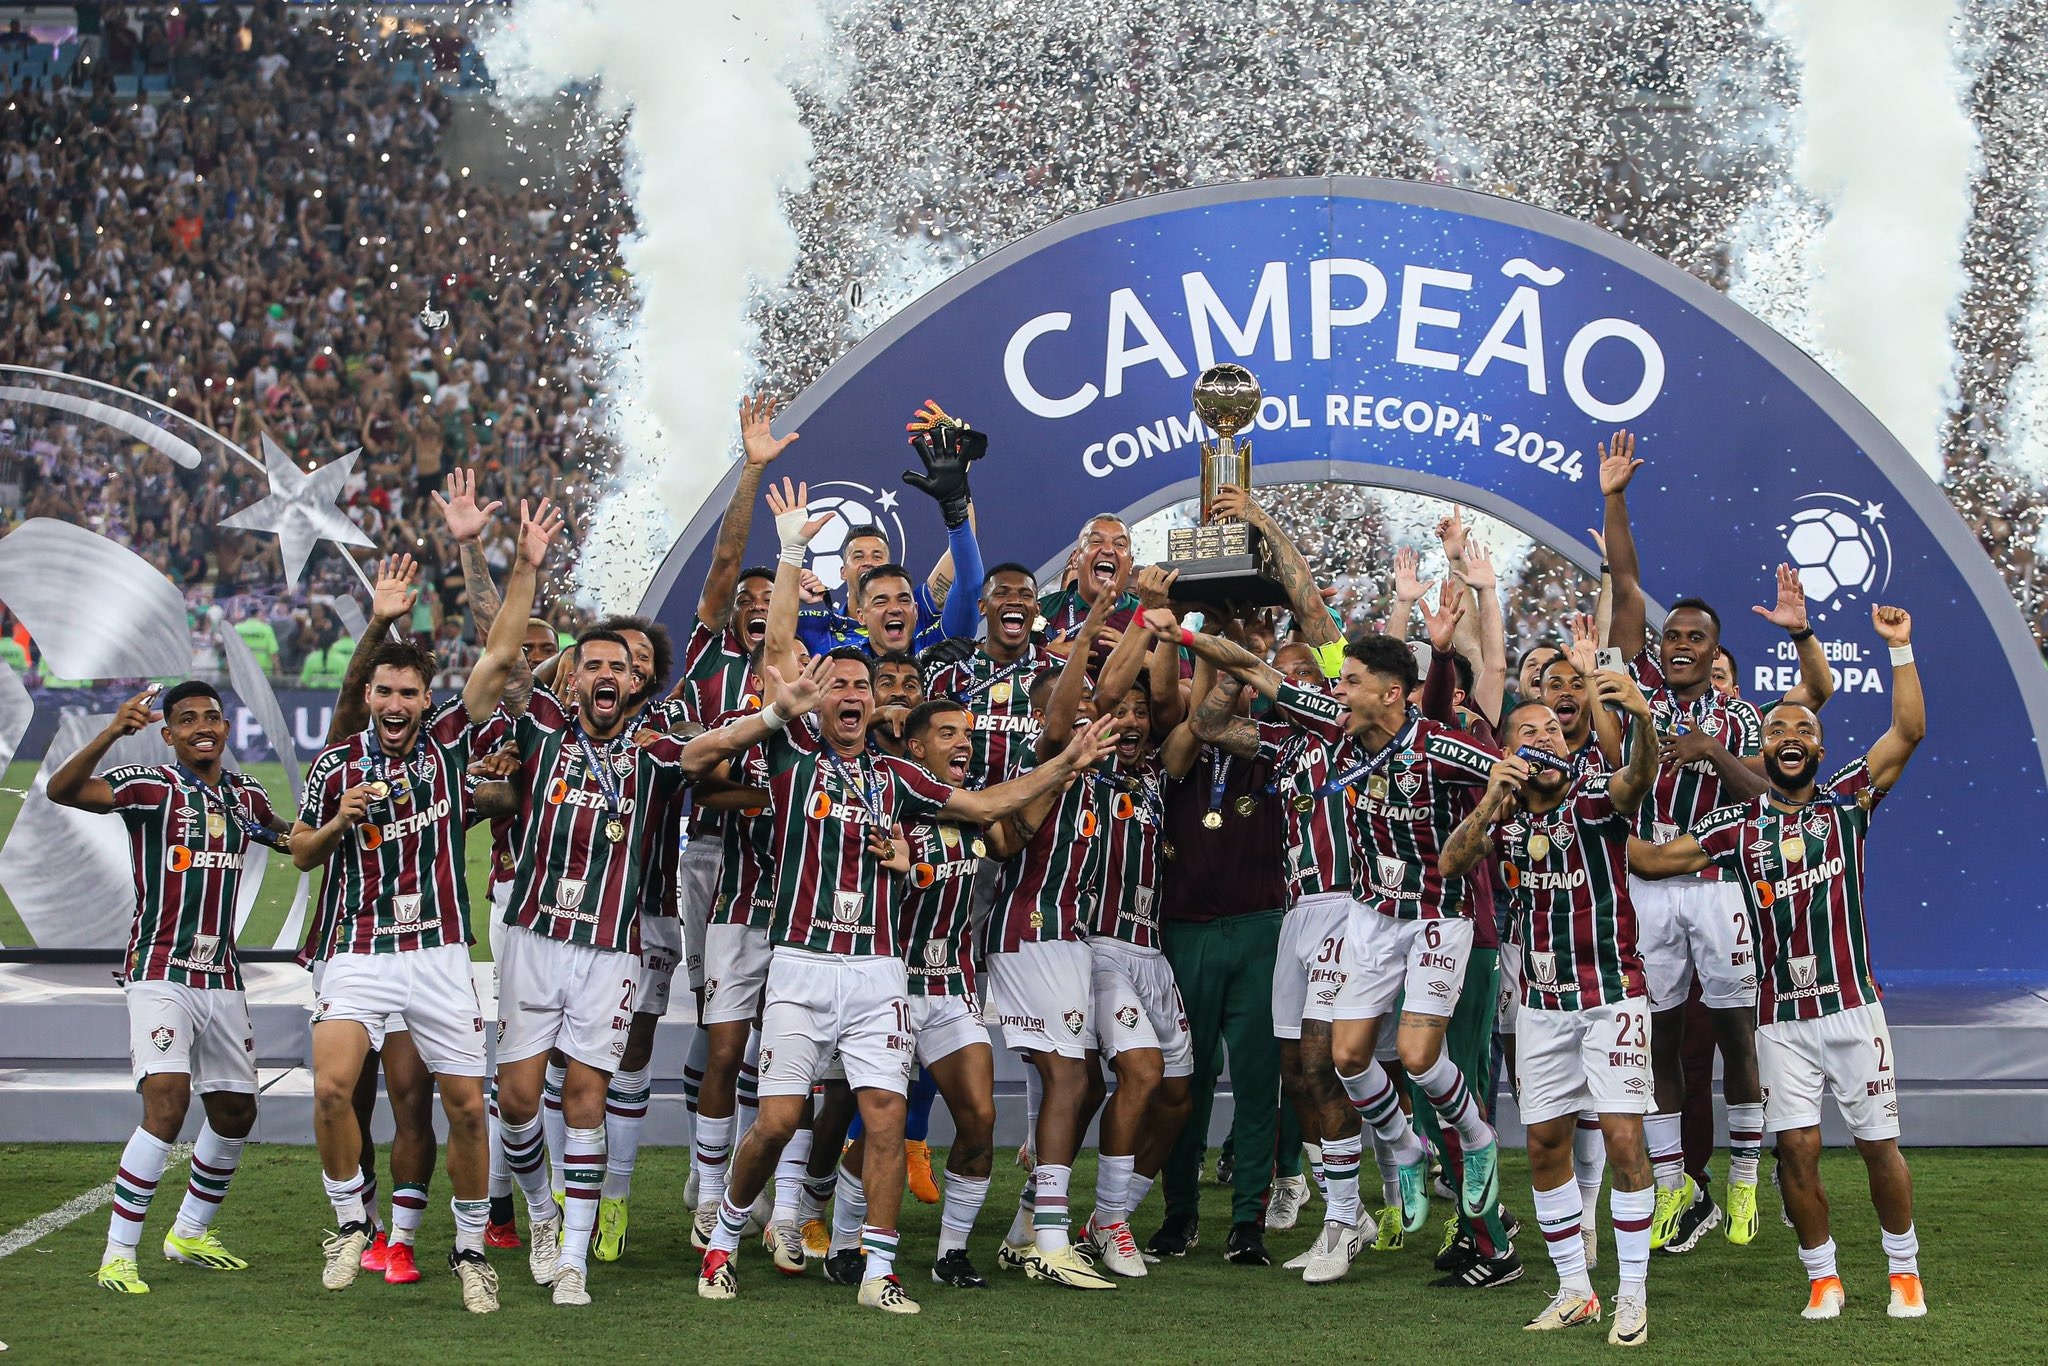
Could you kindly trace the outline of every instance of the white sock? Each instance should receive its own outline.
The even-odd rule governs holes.
[[[710,1245],[713,1250],[736,1253],[750,1216],[749,1208],[735,1207],[729,1196],[721,1199],[716,1207],[717,1215]]]
[[[896,1229],[884,1229],[864,1224],[860,1231],[860,1245],[864,1254],[863,1281],[877,1280],[892,1275],[899,1241]]]
[[[1070,1166],[1040,1163],[1033,1171],[1035,1206],[1032,1222],[1033,1237],[1037,1249],[1045,1255],[1069,1247],[1069,1188],[1072,1174]]]
[[[1092,1222],[1098,1228],[1112,1226],[1126,1221],[1128,1217],[1129,1191],[1133,1173],[1134,1155],[1099,1155],[1095,1207]]]
[[[455,1246],[458,1251],[483,1252],[486,1227],[488,1221],[490,1200],[451,1199],[451,1209],[456,1223]]]
[[[360,1174],[338,1180],[323,1173],[323,1183],[337,1219],[337,1227],[366,1222]],[[137,1225],[139,1229],[140,1219],[137,1215]]]
[[[130,1135],[120,1160],[114,1184],[113,1210],[110,1221],[105,1260],[117,1256],[134,1259],[141,1239],[144,1219],[167,1164],[170,1146],[138,1126]]]
[[[1882,1244],[1889,1261],[1889,1274],[1903,1274],[1918,1275],[1917,1259],[1918,1247],[1917,1233],[1914,1227],[1910,1226],[1904,1233],[1896,1234],[1886,1231],[1882,1231]]]
[[[1606,1153],[1604,1135],[1596,1115],[1581,1113],[1574,1136],[1573,1155],[1575,1178],[1580,1190],[1584,1226],[1589,1232],[1597,1228],[1597,1214],[1603,1182]]]
[[[937,1251],[940,1257],[953,1250],[965,1248],[989,1189],[991,1177],[972,1178],[947,1172],[944,1179],[943,1202],[941,1209],[941,1229]]]
[[[639,1146],[651,1095],[648,1066],[636,1070],[615,1072],[607,1086],[605,1117],[606,1145],[606,1172],[602,1193],[604,1199],[625,1199],[630,1195]]]
[[[495,1086],[492,1087],[487,1105],[487,1137],[489,1160],[489,1175],[488,1196],[493,1200],[510,1197],[514,1188],[510,1167],[505,1157],[501,1118],[497,1105]]]
[[[1685,1178],[1682,1132],[1682,1114],[1657,1112],[1645,1116],[1643,1127],[1656,1188],[1660,1190],[1676,1188],[1682,1185]]]
[[[1626,1192],[1616,1189],[1610,1189],[1609,1208],[1616,1248],[1619,1281],[1624,1291],[1637,1286],[1631,1293],[1642,1294],[1640,1287],[1646,1283],[1650,1252],[1650,1226],[1655,1210],[1657,1192],[1654,1186],[1640,1191]]]
[[[1801,1247],[1798,1254],[1810,1280],[1818,1280],[1837,1275],[1836,1256],[1836,1247],[1834,1239],[1830,1238],[1820,1246],[1812,1249]]]
[[[1535,1214],[1550,1257],[1559,1277],[1560,1288],[1590,1297],[1592,1291],[1585,1260],[1585,1246],[1582,1236],[1580,1189],[1574,1181],[1549,1190],[1533,1190]]]
[[[188,1186],[174,1225],[174,1232],[181,1237],[199,1237],[211,1226],[237,1169],[245,1142],[244,1138],[227,1139],[217,1134],[206,1121],[202,1126],[191,1156]]]
[[[1463,1076],[1443,1052],[1423,1073],[1409,1073],[1410,1078],[1421,1087],[1443,1125],[1456,1131],[1463,1149],[1468,1152],[1483,1148],[1494,1141],[1494,1132],[1481,1112]]]
[[[1025,1072],[1026,1108],[1026,1124],[1024,1130],[1027,1146],[1035,1161],[1038,1117],[1042,1101],[1043,1085],[1041,1077],[1035,1067],[1028,1067]]]
[[[1763,1136],[1763,1107],[1761,1103],[1728,1106],[1729,1151],[1730,1155],[1729,1180],[1731,1184],[1755,1184],[1757,1180]]]
[[[543,1121],[537,1114],[520,1125],[507,1120],[501,1122],[502,1140],[509,1171],[525,1200],[531,1222],[551,1222],[559,1217],[549,1186],[547,1158],[543,1141]]]
[[[1018,1206],[1005,1240],[1011,1247],[1019,1247],[1032,1240],[1035,1209],[1035,1190],[1033,1174],[1027,1173],[1020,1196]]]
[[[588,1251],[596,1220],[596,1207],[603,1186],[606,1152],[606,1131],[601,1125],[593,1128],[568,1127],[565,1132],[564,1175],[565,1180],[564,1231],[561,1248],[563,1266],[587,1270]]]
[[[836,1252],[859,1246],[862,1226],[865,1221],[867,1206],[862,1178],[842,1166],[838,1169],[831,1223],[830,1251]]]
[[[566,1123],[562,1108],[562,1094],[566,1079],[566,1068],[550,1062],[545,1069],[541,1118],[549,1164],[551,1193],[559,1195],[565,1192],[564,1159],[566,1136]]]
[[[774,1175],[773,1220],[779,1223],[793,1220],[797,1217],[814,1138],[812,1129],[805,1128],[794,1131],[778,1159]]]
[[[401,1183],[394,1185],[390,1241],[409,1246],[415,1243],[418,1228],[423,1219],[426,1205],[427,1187],[424,1183]]]
[[[1327,1220],[1349,1228],[1358,1227],[1360,1214],[1359,1183],[1363,1134],[1354,1134],[1347,1138],[1332,1138],[1321,1145],[1320,1157],[1325,1195]]]
[[[717,1207],[726,1190],[736,1119],[732,1115],[716,1117],[700,1113],[695,1124],[693,1151],[693,1160],[698,1176],[698,1208]]]
[[[1399,1175],[1399,1164],[1396,1158],[1394,1146],[1388,1143],[1376,1133],[1370,1133],[1370,1141],[1381,1180],[1383,1206],[1399,1206],[1401,1202]]]
[[[1303,1142],[1302,1148],[1313,1182],[1318,1193],[1327,1203],[1328,1196],[1327,1179],[1322,1148],[1318,1143]]]
[[[1131,1179],[1126,1211],[1126,1220],[1143,1206],[1145,1200],[1156,1181],[1156,1176],[1147,1176],[1133,1172]]]
[[[1355,1075],[1338,1077],[1363,1125],[1374,1134],[1376,1156],[1384,1154],[1381,1162],[1383,1181],[1389,1182],[1394,1193],[1389,1202],[1398,1204],[1398,1165],[1411,1165],[1424,1159],[1426,1152],[1406,1115],[1402,1114],[1391,1074],[1375,1061]]]

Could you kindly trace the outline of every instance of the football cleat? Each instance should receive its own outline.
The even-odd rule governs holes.
[[[1560,1288],[1543,1311],[1524,1325],[1525,1331],[1553,1331],[1599,1321],[1603,1313],[1602,1303],[1596,1293],[1581,1293],[1573,1289]]]
[[[1263,1226],[1258,1221],[1242,1221],[1233,1224],[1226,1241],[1225,1259],[1237,1265],[1258,1266],[1271,1266],[1271,1257],[1264,1243]]]
[[[1107,1290],[1115,1288],[1115,1282],[1085,1259],[1071,1245],[1050,1253],[1040,1251],[1025,1264],[1024,1272],[1030,1278],[1081,1290]]]
[[[709,1251],[710,1242],[716,1227],[718,1212],[716,1204],[705,1204],[697,1207],[692,1220],[690,1242],[692,1249],[700,1251]]]
[[[1698,1191],[1693,1179],[1688,1173],[1677,1186],[1657,1188],[1656,1201],[1651,1230],[1651,1246],[1653,1250],[1662,1249],[1670,1240],[1680,1217],[1694,1201]]]
[[[821,1218],[813,1218],[804,1221],[800,1231],[807,1256],[822,1260],[830,1254],[830,1234],[829,1225]]]
[[[113,1257],[103,1263],[96,1272],[96,1282],[102,1288],[125,1294],[138,1295],[150,1293],[150,1286],[140,1278],[138,1265],[132,1257]]]
[[[1159,1256],[1180,1257],[1199,1245],[1199,1218],[1194,1215],[1177,1215],[1169,1212],[1146,1246],[1147,1251]]]
[[[846,1248],[829,1254],[824,1261],[824,1272],[827,1279],[834,1284],[850,1286],[858,1284],[863,1277],[865,1254],[860,1248]]]
[[[988,1283],[977,1271],[964,1248],[958,1248],[945,1253],[938,1258],[932,1269],[932,1278],[935,1283],[956,1288],[987,1288]]]
[[[736,1298],[738,1288],[736,1274],[731,1263],[731,1253],[714,1249],[705,1254],[697,1283],[697,1292],[700,1298],[715,1300],[731,1300]]]
[[[1471,1220],[1479,1220],[1488,1212],[1494,1210],[1499,1201],[1498,1176],[1498,1141],[1489,1140],[1484,1146],[1467,1150],[1464,1157],[1459,1207]]]
[[[421,1276],[416,1264],[414,1248],[409,1244],[393,1243],[387,1247],[383,1277],[388,1284],[411,1284],[419,1281]]]
[[[770,1222],[762,1237],[763,1245],[770,1252],[775,1269],[787,1275],[802,1275],[806,1267],[807,1253],[802,1235],[793,1221]]]
[[[918,1314],[922,1307],[907,1295],[898,1276],[889,1275],[863,1280],[858,1295],[859,1305],[895,1314]]]
[[[1920,1276],[1912,1273],[1893,1273],[1890,1277],[1891,1296],[1887,1311],[1888,1316],[1895,1318],[1913,1318],[1924,1317],[1927,1313],[1924,1291]]]
[[[911,1195],[922,1204],[930,1205],[940,1202],[940,1192],[934,1179],[928,1142],[921,1140],[907,1140],[905,1144],[907,1187]]]
[[[323,1286],[331,1291],[345,1289],[354,1282],[363,1267],[363,1255],[371,1240],[371,1226],[365,1221],[345,1225],[335,1233],[326,1236],[323,1241],[323,1250],[326,1259],[322,1275]]]
[[[998,1246],[997,1263],[999,1270],[1012,1271],[1027,1271],[1031,1263],[1035,1261],[1039,1255],[1033,1242],[1027,1242],[1020,1245],[1004,1241]]]
[[[1632,1295],[1617,1295],[1608,1341],[1611,1346],[1633,1347],[1643,1345],[1649,1340],[1646,1303],[1641,1297]]]
[[[1827,1276],[1810,1281],[1809,1304],[1802,1311],[1802,1317],[1811,1320],[1831,1320],[1840,1316],[1845,1299],[1845,1291],[1839,1276]]]
[[[610,1199],[600,1198],[592,1247],[592,1254],[598,1261],[615,1262],[622,1255],[627,1243],[629,1216],[628,1204],[626,1198]]]
[[[521,1239],[515,1222],[509,1221],[502,1223],[491,1223],[487,1225],[485,1235],[486,1246],[503,1250],[516,1250],[524,1245]]]
[[[1128,1278],[1141,1278],[1148,1274],[1147,1267],[1126,1220],[1097,1229],[1091,1220],[1090,1233],[1098,1252],[1097,1261],[1103,1270]]]
[[[561,1224],[558,1217],[531,1223],[529,1229],[529,1268],[535,1283],[543,1286],[552,1284],[560,1267],[560,1242]]]
[[[1491,1258],[1475,1255],[1466,1267],[1431,1281],[1433,1287],[1484,1289],[1506,1285],[1518,1280],[1524,1275],[1524,1268],[1517,1253],[1510,1247],[1506,1252]]]
[[[1709,1232],[1721,1222],[1723,1211],[1703,1189],[1699,1189],[1695,1200],[1681,1212],[1663,1249],[1668,1254],[1677,1255],[1691,1250]]]
[[[1462,1228],[1456,1215],[1446,1220],[1439,1250],[1434,1259],[1433,1266],[1440,1271],[1460,1271],[1478,1256],[1475,1242]]]
[[[1414,1163],[1397,1167],[1401,1201],[1400,1219],[1396,1222],[1406,1234],[1419,1232],[1428,1219],[1430,1200],[1430,1182],[1425,1162]]]
[[[1747,1246],[1757,1237],[1759,1226],[1757,1203],[1757,1184],[1753,1182],[1739,1183],[1731,1182],[1728,1187],[1727,1223],[1724,1234],[1729,1242],[1739,1246]]]
[[[237,1271],[246,1269],[248,1265],[246,1261],[230,1252],[219,1241],[216,1230],[209,1228],[196,1237],[189,1238],[181,1237],[174,1232],[166,1234],[162,1249],[164,1257],[169,1260],[214,1270]]]
[[[381,1272],[385,1269],[389,1243],[387,1233],[382,1230],[375,1230],[372,1239],[360,1255],[360,1269],[375,1272]]]
[[[452,1250],[448,1264],[460,1282],[464,1308],[471,1313],[488,1313],[499,1309],[498,1293],[499,1281],[496,1269],[490,1266],[482,1253],[472,1250]]]
[[[1391,1252],[1400,1251],[1405,1243],[1404,1207],[1400,1205],[1388,1205],[1380,1209],[1376,1216],[1378,1231],[1372,1247],[1374,1252]]]
[[[1270,1231],[1285,1231],[1296,1227],[1302,1209],[1308,1203],[1309,1189],[1305,1177],[1298,1176],[1277,1178],[1272,1184],[1264,1226]]]
[[[587,1306],[592,1302],[587,1289],[586,1274],[583,1268],[574,1266],[562,1266],[552,1282],[552,1303],[557,1306]]]
[[[1347,1274],[1354,1259],[1374,1238],[1376,1231],[1369,1222],[1353,1229],[1335,1222],[1326,1222],[1302,1269],[1304,1283],[1321,1284],[1339,1280]]]
[[[1227,1146],[1219,1151],[1215,1171],[1215,1182],[1219,1185],[1230,1185],[1234,1183],[1235,1167],[1234,1152]]]

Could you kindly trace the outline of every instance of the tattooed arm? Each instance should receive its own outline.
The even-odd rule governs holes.
[[[1495,762],[1486,790],[1477,805],[1455,829],[1440,853],[1439,873],[1445,880],[1462,876],[1479,864],[1494,849],[1490,830],[1494,823],[1512,811],[1516,794],[1528,777],[1529,769],[1525,762],[1511,756]]]
[[[389,638],[390,630],[409,614],[419,593],[415,585],[419,569],[409,555],[380,559],[373,588],[372,612],[339,688],[326,742],[332,745],[369,725],[366,689],[377,645]]]
[[[1270,513],[1254,500],[1249,491],[1227,484],[1216,491],[1213,510],[1217,516],[1241,518],[1257,530],[1273,552],[1275,575],[1287,594],[1297,631],[1311,648],[1339,642],[1342,636],[1323,599],[1308,562]]]
[[[486,644],[502,608],[502,599],[492,577],[481,539],[501,501],[478,506],[474,471],[459,468],[446,476],[446,496],[438,492],[432,495],[451,535],[456,540],[475,637],[480,647]],[[502,704],[511,715],[524,714],[534,685],[534,676],[522,652],[515,662],[502,694]]]
[[[1225,674],[1209,692],[1190,720],[1191,731],[1197,740],[1214,745],[1237,757],[1248,760],[1256,757],[1259,749],[1259,738],[1256,724],[1247,717],[1235,715],[1235,708],[1245,684],[1237,677]]]

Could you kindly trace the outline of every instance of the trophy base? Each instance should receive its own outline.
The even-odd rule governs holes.
[[[1282,585],[1265,572],[1263,558],[1255,553],[1168,560],[1162,565],[1165,569],[1179,571],[1171,593],[1174,601],[1199,604],[1206,609],[1217,611],[1288,605],[1288,597]]]

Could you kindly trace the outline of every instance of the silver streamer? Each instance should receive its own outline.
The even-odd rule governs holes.
[[[34,703],[19,675],[7,664],[0,662],[0,773],[4,773],[7,766],[12,763],[33,718]]]
[[[183,677],[191,670],[192,654],[184,596],[158,570],[128,549],[85,528],[52,519],[36,517],[0,539],[0,599],[28,627],[54,672],[67,679],[88,680],[158,676]]]
[[[223,621],[216,626],[216,634],[227,668],[230,684],[242,703],[250,709],[284,769],[293,807],[297,807],[303,791],[302,778],[291,731],[273,688],[250,648],[233,627]]]
[[[17,401],[64,411],[111,427],[150,447],[185,468],[197,468],[202,458],[195,446],[146,418],[102,402],[47,390],[0,385],[0,401]]]

